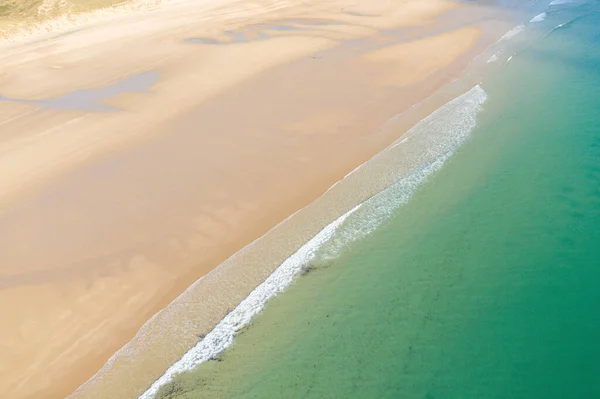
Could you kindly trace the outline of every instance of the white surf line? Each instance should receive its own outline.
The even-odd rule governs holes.
[[[97,379],[101,379],[105,371],[110,368],[117,358],[128,351],[130,346],[137,336],[143,335],[146,328],[148,328],[170,304],[175,303],[185,296],[195,286],[207,276],[202,276],[191,285],[168,305],[156,313],[142,325],[134,338],[122,347],[111,356],[98,372],[91,377],[66,398],[71,398],[85,390],[87,386],[94,383]],[[256,244],[282,225],[312,204],[311,203],[298,210],[273,227],[264,234],[245,246],[235,253],[214,269],[211,273],[215,271],[221,266],[232,259],[239,254],[252,248]],[[394,148],[396,141],[382,150],[372,158],[359,165],[350,172],[343,178],[332,185],[324,194],[328,192],[342,181],[357,171],[375,157],[392,147]],[[384,123],[384,126],[391,123],[405,113],[402,112]],[[433,97],[433,94],[420,102],[412,105],[411,108],[418,106]],[[406,136],[414,127],[399,138],[404,142],[410,140]],[[422,119],[417,125],[423,121]]]
[[[148,390],[141,395],[138,399],[150,399],[154,397],[160,387],[170,382],[176,374],[193,369],[200,364],[215,358],[219,353],[231,346],[235,335],[238,331],[250,323],[251,319],[263,309],[267,301],[287,288],[304,265],[314,257],[317,249],[328,240],[349,215],[362,205],[358,205],[327,226],[305,244],[295,253],[284,261],[274,272],[231,312],[193,348],[186,353],[181,359],[170,367],[158,380],[154,382]]]
[[[500,37],[496,43],[489,48],[496,46],[504,41],[509,40],[518,35],[525,30],[525,26],[522,22],[521,24],[515,26],[504,34],[504,35]],[[498,49],[495,53],[490,56],[486,63],[490,64],[495,62],[499,60],[503,52],[503,49]]]
[[[129,349],[130,344],[134,341],[136,337],[144,333],[145,329],[153,323],[165,309],[185,296],[188,292],[191,289],[209,275],[207,274],[198,279],[183,292],[179,295],[166,307],[154,314],[151,318],[147,320],[137,332],[135,337],[112,355],[106,362],[98,372],[91,377],[68,396],[65,399],[71,398],[78,394],[85,389],[87,385],[93,383],[97,378],[101,378],[103,372],[106,368],[110,368],[112,364],[122,353],[126,353]],[[303,210],[303,207],[290,215],[286,218],[267,231],[264,235],[257,238],[232,255],[210,272],[211,273],[243,251],[251,249],[255,244],[278,228]]]
[[[284,291],[301,271],[303,267],[315,257],[317,252],[334,234],[347,219],[365,205],[374,202],[375,213],[369,209],[365,209],[368,215],[368,226],[361,225],[361,234],[353,235],[347,240],[343,240],[343,245],[360,238],[372,231],[378,226],[398,207],[407,202],[416,188],[443,165],[457,147],[461,145],[475,126],[475,116],[479,112],[481,104],[488,98],[482,88],[478,85],[466,93],[447,103],[419,122],[403,137],[373,157],[372,160],[388,150],[408,141],[410,137],[423,132],[422,127],[429,128],[437,117],[445,118],[443,125],[448,127],[454,134],[447,136],[449,148],[423,168],[400,180],[359,204],[327,226],[290,256],[261,284],[257,287],[211,331],[179,360],[175,363],[137,399],[152,399],[162,386],[172,381],[175,375],[192,369],[205,362],[215,358],[218,354],[232,345],[237,332],[251,322],[252,318],[261,312],[268,300]],[[449,108],[454,111],[449,119],[444,112]],[[454,112],[458,112],[458,118],[454,117]],[[434,146],[440,145],[436,142]]]

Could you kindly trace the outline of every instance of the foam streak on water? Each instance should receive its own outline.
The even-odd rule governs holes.
[[[350,211],[326,227],[290,257],[243,301],[218,324],[210,333],[173,365],[143,394],[138,398],[143,399],[152,399],[161,386],[171,381],[176,374],[192,369],[198,365],[212,359],[232,344],[235,333],[250,323],[251,319],[262,310],[267,301],[282,291],[292,283],[294,277],[300,272],[303,265],[314,257],[316,251],[322,243],[328,240],[349,215],[358,208],[354,208]]]
[[[263,309],[266,302],[286,289],[307,264],[317,258],[324,259],[337,256],[344,247],[370,233],[387,220],[397,208],[408,201],[415,191],[429,176],[438,171],[458,146],[464,142],[476,124],[476,116],[487,96],[481,87],[477,86],[468,92],[445,105],[420,122],[408,132],[405,137],[376,156],[373,161],[379,158],[397,154],[401,155],[406,151],[413,156],[409,163],[414,164],[409,173],[400,178],[390,186],[352,209],[327,226],[282,263],[274,272],[231,312],[205,337],[167,370],[139,399],[151,399],[161,386],[171,381],[176,374],[190,370],[205,362],[214,358],[233,343],[235,334],[250,323],[253,317]],[[369,168],[368,161],[364,168]],[[411,147],[405,150],[402,146]],[[412,138],[407,142],[406,137]]]
[[[536,16],[530,20],[530,23],[535,23],[540,22],[546,19],[547,15],[548,14],[544,12]]]
[[[506,40],[510,39],[514,37],[525,30],[525,26],[521,24],[515,27],[509,31],[504,35],[500,38],[500,41]]]
[[[548,5],[553,6],[567,4],[573,2],[573,0],[554,0]]]
[[[502,51],[498,50],[488,59],[487,63],[492,63],[498,60],[501,53],[501,52]]]

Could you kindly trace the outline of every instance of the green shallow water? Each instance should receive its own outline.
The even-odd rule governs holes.
[[[509,64],[482,84],[489,97],[472,136],[436,175],[375,232],[345,248],[336,260],[319,263],[320,267],[300,278],[285,293],[270,301],[265,311],[242,333],[220,360],[208,362],[184,377],[174,398],[472,398],[600,398],[600,6],[596,1],[564,11],[563,18],[581,17],[517,54]],[[560,17],[559,10],[548,18],[547,24]]]

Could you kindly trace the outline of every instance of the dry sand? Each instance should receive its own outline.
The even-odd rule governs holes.
[[[391,142],[398,133],[372,134],[386,120],[428,96],[458,74],[485,45],[480,26],[453,27],[437,22],[440,15],[457,10],[458,4],[442,0],[373,1],[188,0],[134,13],[117,13],[76,25],[78,30],[18,37],[0,46],[0,97],[12,99],[0,101],[0,312],[3,326],[0,336],[0,390],[6,398],[64,398],[96,372],[114,352],[131,339],[142,324],[196,280],[215,268],[220,262],[323,193],[329,186]],[[99,102],[84,96],[117,83]],[[83,88],[90,90],[59,101],[55,98]],[[136,84],[122,83],[142,73]],[[98,109],[102,103],[115,109]]]

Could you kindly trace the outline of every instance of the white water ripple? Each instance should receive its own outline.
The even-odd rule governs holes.
[[[554,0],[548,5],[552,6],[561,5],[570,3],[575,2],[572,0]]]
[[[501,53],[501,51],[499,50],[493,54],[487,61],[487,63],[492,63],[497,61],[498,60]]]
[[[525,30],[525,26],[522,24],[516,26],[501,37],[499,41],[508,40],[516,36]]]
[[[546,19],[548,13],[544,12],[540,14],[539,14],[530,20],[530,23],[537,23],[542,21]]]

